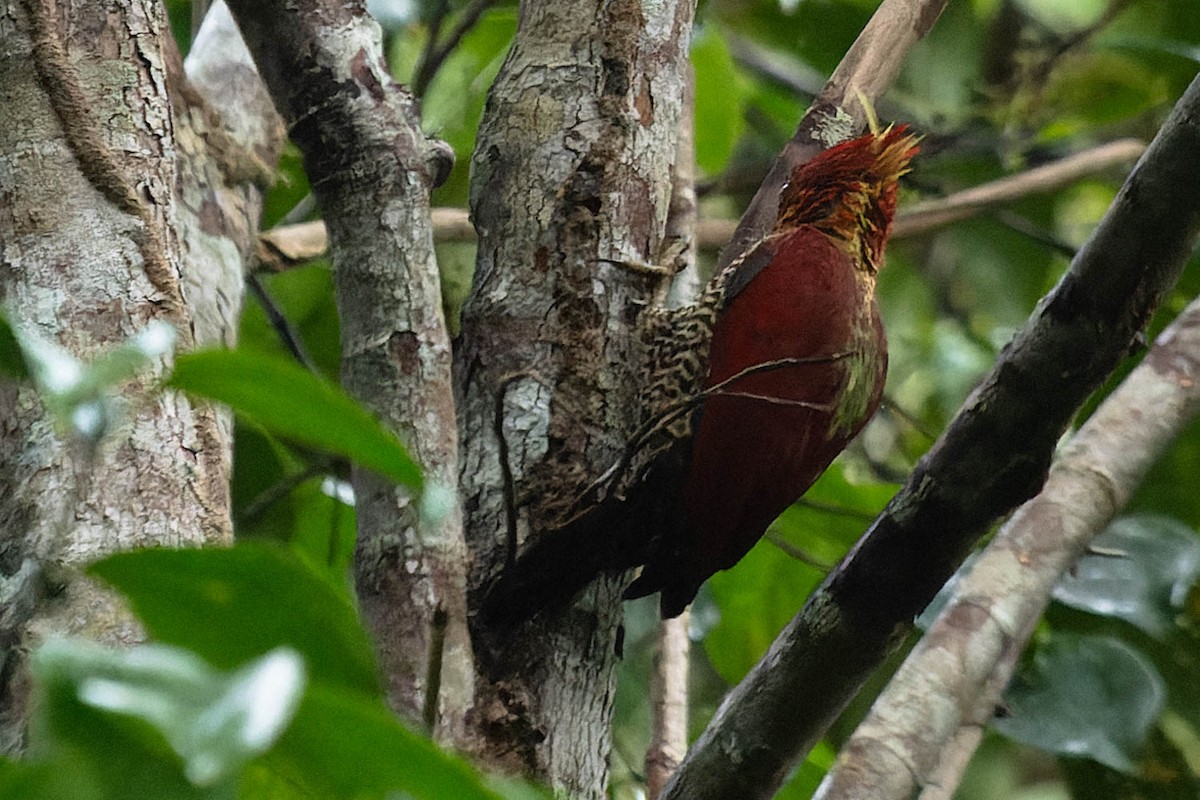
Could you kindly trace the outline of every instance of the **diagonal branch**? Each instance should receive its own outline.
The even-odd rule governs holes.
[[[443,40],[440,36],[441,25],[448,10],[448,3],[444,3],[439,12],[440,16],[436,25],[431,26],[429,41],[415,70],[412,82],[412,91],[417,97],[422,97],[446,59],[454,49],[479,21],[485,11],[494,4],[496,0],[472,0],[460,17],[453,28]]]
[[[1082,403],[1128,353],[1166,291],[1173,285],[1196,241],[1200,217],[1200,82],[1198,78],[1188,89],[1059,285],[1041,304],[879,518],[775,641],[767,655],[729,696],[680,769],[666,798],[765,798],[782,781],[791,765],[808,751],[878,665],[911,628],[912,618],[926,605],[976,541],[997,519],[1040,490],[1056,443]]]
[[[865,129],[867,117],[857,93],[873,104],[894,80],[911,48],[931,29],[949,0],[884,0],[808,110],[795,133],[773,165],[738,224],[735,234],[722,252],[717,265],[719,271],[729,265],[761,238],[774,224],[777,214],[779,193],[795,167],[805,162],[822,150],[860,134]]]
[[[955,594],[850,739],[817,795],[823,800],[845,800],[866,795],[882,800],[910,798],[918,788],[934,785],[943,797],[950,797],[974,744],[963,753],[949,745],[963,726],[982,733],[1049,598],[1055,582],[1083,552],[1088,542],[1126,505],[1146,473],[1200,409],[1200,301],[1194,301],[1161,336],[1141,364],[1111,394],[1061,452],[1041,493],[1015,513],[956,587]],[[957,769],[947,767],[947,753],[954,753]]]
[[[1135,139],[1120,139],[1061,158],[1056,161],[955,193],[944,198],[922,202],[897,214],[891,238],[903,238],[920,234],[978,214],[984,211],[1029,195],[1052,191],[1114,166],[1132,164],[1145,150],[1145,144]]]
[[[1142,142],[1132,139],[1119,139],[1066,156],[1059,160],[957,192],[942,198],[925,201],[898,211],[890,241],[924,234],[957,221],[977,216],[1001,205],[1034,194],[1053,191],[1087,177],[1132,164],[1146,148]],[[324,222],[316,221],[278,226],[260,234],[258,252],[259,270],[280,271],[296,268],[325,255],[327,246]],[[432,209],[435,242],[475,242],[475,234],[466,209],[440,207]],[[731,242],[738,222],[730,219],[699,219],[693,240],[699,249],[715,250]]]

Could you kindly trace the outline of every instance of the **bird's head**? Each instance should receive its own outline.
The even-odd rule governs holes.
[[[842,143],[821,153],[795,169],[781,194],[776,231],[785,231],[803,225],[813,226],[829,235],[837,245],[849,253],[857,265],[873,274],[879,268],[895,211],[898,178],[908,171],[908,164],[918,151],[918,137],[908,132],[907,125],[898,125]]]

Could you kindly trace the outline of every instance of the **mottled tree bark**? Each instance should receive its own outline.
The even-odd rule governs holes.
[[[633,324],[663,279],[625,264],[657,262],[663,244],[693,7],[688,0],[663,4],[562,0],[553,3],[523,2],[516,40],[490,94],[473,159],[472,214],[480,239],[475,283],[463,315],[462,345],[456,362],[463,444],[462,487],[476,588],[495,577],[530,538],[552,523],[556,504],[613,463],[630,431],[638,385]],[[578,798],[604,797],[622,580],[609,574],[592,583],[569,609],[546,614],[497,641],[485,627],[475,630],[480,669],[478,705],[471,721],[478,738],[476,750],[487,761],[537,774]]]
[[[417,107],[410,93],[392,80],[383,59],[380,30],[360,2],[235,0],[230,5],[275,102],[305,160],[305,166],[329,230],[341,324],[343,384],[400,435],[423,466],[430,486],[423,514],[407,491],[366,470],[354,470],[358,531],[356,578],[361,608],[375,636],[392,707],[414,721],[427,717],[446,739],[456,740],[471,701],[471,649],[466,633],[465,576],[466,560],[457,495],[457,435],[450,377],[450,343],[443,316],[431,231],[428,193],[452,166],[449,150],[420,133]],[[440,675],[441,687],[426,685],[431,675]]]
[[[253,225],[226,225],[232,217],[257,218],[257,192],[223,170],[193,119],[175,115],[171,100],[183,84],[161,4],[136,0],[58,4],[50,0],[6,0],[0,4],[0,216],[0,301],[19,324],[86,361],[160,318],[176,326],[181,347],[230,340],[241,304],[241,254],[249,251]],[[122,389],[123,409],[99,447],[87,445],[53,422],[33,388],[7,382],[0,386],[0,648],[0,747],[9,752],[21,747],[28,689],[23,657],[44,635],[74,633],[107,643],[127,643],[141,638],[138,628],[110,595],[75,575],[75,568],[108,552],[143,545],[177,546],[227,543],[232,535],[229,511],[229,428],[212,409],[172,392],[151,394],[149,374]],[[204,260],[183,246],[178,232],[203,228],[225,248]],[[272,160],[278,132],[254,142]]]

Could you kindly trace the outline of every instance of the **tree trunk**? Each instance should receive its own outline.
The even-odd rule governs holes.
[[[550,524],[563,500],[614,462],[631,429],[639,383],[634,335],[635,322],[663,280],[626,264],[657,263],[663,243],[693,10],[689,1],[663,4],[561,0],[553,3],[523,2],[515,42],[490,94],[473,159],[472,214],[479,236],[478,263],[471,295],[464,309],[462,341],[456,364],[463,448],[461,482],[476,589],[498,575],[527,542]],[[478,739],[473,749],[490,762],[531,772],[578,798],[604,797],[623,580],[609,574],[592,583],[569,609],[542,615],[509,636],[478,626],[474,642],[480,670],[478,703],[471,721]]]
[[[62,4],[49,0],[0,1],[0,91],[5,96],[0,135],[0,299],[19,327],[57,344],[85,362],[160,318],[177,327],[180,346],[232,341],[241,299],[241,254],[249,251],[260,193],[214,158],[213,136],[232,141],[212,107],[177,114],[171,102],[180,91],[199,103],[204,89],[184,87],[161,3],[138,0]],[[10,752],[21,748],[28,690],[23,656],[47,634],[73,633],[116,645],[139,640],[139,628],[107,592],[75,575],[76,568],[108,552],[139,546],[221,544],[232,539],[229,505],[230,427],[224,416],[175,392],[151,393],[152,374],[124,385],[104,439],[80,437],[53,418],[32,386],[0,384],[0,646],[4,650],[0,683],[0,748]],[[258,162],[272,163],[279,144],[279,129],[257,125]]]

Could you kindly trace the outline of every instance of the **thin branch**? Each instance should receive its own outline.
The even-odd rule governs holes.
[[[877,516],[872,512],[866,512],[833,504],[816,501],[803,497],[796,504],[825,514],[847,518],[857,519],[863,522],[871,522]]]
[[[823,573],[829,573],[836,566],[831,563],[827,563],[788,541],[783,535],[772,529],[768,529],[764,537],[768,541],[789,557],[816,569]]]
[[[712,397],[737,397],[788,406],[809,408],[820,411],[828,411],[829,407],[801,401],[763,395],[729,391],[727,387],[744,378],[789,367],[833,363],[849,357],[854,353],[846,352],[809,358],[781,358],[750,365],[727,378],[690,396],[684,397],[668,405],[655,416],[643,423],[632,435],[624,447],[620,458],[584,489],[570,507],[568,515],[559,525],[564,528],[568,527],[606,495],[611,487],[621,485],[632,467],[635,459],[653,437],[666,429],[679,418]]]
[[[411,91],[418,97],[422,97],[445,60],[463,38],[478,22],[484,12],[494,4],[496,0],[473,0],[464,11],[454,27],[442,42],[438,43],[441,28],[448,10],[448,0],[442,0],[438,8],[438,14],[430,29],[429,40],[414,74]]]
[[[414,70],[414,76],[411,88],[415,96],[422,97],[428,84],[428,79],[422,80],[422,76],[433,62],[433,53],[437,47],[442,28],[451,12],[449,0],[434,0],[432,14],[428,24],[428,37]]]
[[[882,407],[887,414],[898,419],[925,438],[931,442],[936,440],[937,434],[925,426],[923,422],[896,402],[894,398],[885,392]]]
[[[649,800],[657,799],[686,753],[688,737],[689,611],[672,618],[660,621],[656,634],[654,666],[650,681],[651,741],[645,757],[646,791]],[[689,68],[681,112],[672,179],[672,194],[665,231],[665,242],[688,242],[681,255],[683,267],[668,286],[665,282],[659,301],[670,298],[680,304],[693,301],[701,288],[696,272],[695,226],[698,218],[695,193],[694,100],[695,76]]]
[[[843,562],[817,590],[743,682],[733,690],[678,772],[665,797],[676,799],[768,797],[909,630],[914,616],[925,607],[976,541],[996,520],[1040,490],[1057,442],[1083,402],[1128,353],[1163,296],[1176,281],[1200,232],[1200,162],[1193,157],[1200,145],[1200,77],[1189,88],[1128,179],[1111,208],[1057,287],[1042,303],[891,502]]]
[[[1038,65],[1038,74],[1044,84],[1045,79],[1061,60],[1072,51],[1079,49],[1100,33],[1130,5],[1132,0],[1110,0],[1106,8],[1094,22],[1080,29],[1068,36],[1063,37],[1057,42],[1054,50],[1044,62]]]
[[[1000,209],[993,214],[997,222],[1041,245],[1047,249],[1069,258],[1074,258],[1078,249],[1064,241],[1043,227],[1036,224],[1025,217],[1006,209]]]
[[[319,374],[319,369],[308,353],[301,338],[287,317],[255,273],[251,271],[246,273],[246,283],[266,315],[269,323],[282,343],[299,363],[314,374]]]
[[[690,646],[688,631],[690,612],[686,609],[679,616],[660,621],[656,635],[654,669],[651,677],[650,696],[652,723],[652,738],[645,759],[647,797],[653,800],[659,798],[665,786],[687,751],[688,695],[688,661]]]
[[[1001,205],[1035,194],[1052,192],[1078,181],[1134,161],[1145,149],[1145,143],[1132,139],[1121,139],[1073,154],[1060,160],[937,199],[919,203],[898,213],[891,236],[893,240],[922,235],[955,222],[975,216]],[[258,253],[260,269],[274,272],[291,269],[325,256],[326,236],[323,222],[319,220],[291,225],[281,225],[260,235]],[[475,241],[475,231],[464,208],[433,208],[432,213],[434,237],[438,243]],[[697,223],[694,240],[699,249],[714,251],[728,244],[735,234],[737,222],[726,219],[703,219]]]
[[[323,457],[309,463],[304,469],[286,476],[279,481],[263,490],[250,501],[236,516],[236,521],[240,526],[254,521],[272,506],[288,495],[297,487],[311,478],[330,472],[336,463],[336,459]]]
[[[978,214],[982,211],[1031,195],[1054,191],[1090,176],[1136,160],[1145,151],[1145,144],[1135,139],[1121,139],[1065,157],[1061,160],[950,195],[942,199],[923,202],[911,209],[898,214],[891,236],[900,238],[919,235],[928,231]]]
[[[954,596],[856,730],[816,796],[824,800],[868,796],[882,800],[902,800],[928,784],[936,795],[949,797],[960,779],[973,746],[1012,675],[1019,656],[1046,605],[1055,582],[1085,550],[1089,542],[1124,507],[1152,465],[1200,411],[1200,301],[1194,301],[1163,334],[1139,366],[1113,392],[1061,452],[1041,493],[1018,511],[959,582]]]

